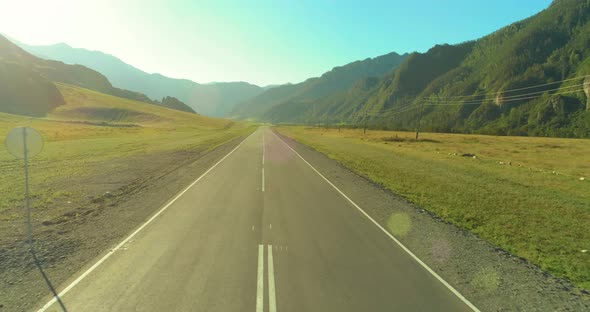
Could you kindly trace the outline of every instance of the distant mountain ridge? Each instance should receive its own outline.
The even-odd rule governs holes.
[[[391,71],[404,61],[408,54],[400,55],[393,52],[388,54],[363,60],[357,61],[341,66],[336,67],[319,77],[311,78],[301,83],[284,85],[268,89],[259,95],[241,103],[232,111],[231,115],[243,118],[258,118],[263,117],[272,108],[289,102],[298,105],[303,105],[308,102],[343,91],[352,86],[357,80],[373,76],[381,76]]]
[[[225,116],[239,102],[255,96],[264,91],[261,87],[244,82],[230,82],[207,84],[200,84],[190,80],[172,78],[159,74],[150,74],[126,63],[114,56],[101,52],[72,47],[64,43],[42,46],[35,46],[16,42],[20,47],[33,54],[43,58],[59,60],[68,64],[80,64],[93,69],[105,75],[114,86],[143,93],[149,97],[158,100],[168,96],[172,96],[182,101],[199,113],[212,116]]]
[[[140,93],[113,87],[107,78],[100,73],[96,71],[81,65],[70,65],[57,61],[43,59],[30,54],[0,34],[0,99],[0,111],[15,114],[34,116],[38,117],[44,116],[53,109],[64,104],[63,98],[54,83],[57,82],[77,86],[107,94],[166,107],[169,104],[151,100],[146,96]],[[179,109],[192,112],[194,111],[180,102],[176,101],[172,103],[174,109]]]

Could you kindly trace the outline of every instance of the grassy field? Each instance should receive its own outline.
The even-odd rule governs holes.
[[[419,142],[413,141],[414,133],[383,131],[368,131],[364,136],[362,130],[352,129],[343,130],[285,126],[275,128],[280,132],[316,149],[355,171],[445,219],[480,236],[488,241],[536,264],[558,276],[565,277],[586,289],[590,288],[590,140],[522,137],[505,137],[470,135],[424,133]]]
[[[210,118],[125,99],[119,98],[80,88],[58,84],[67,104],[59,107],[46,118],[31,118],[0,113],[0,137],[4,138],[10,129],[17,126],[30,126],[40,131],[45,139],[44,151],[31,162],[31,178],[34,208],[39,209],[49,205],[55,198],[67,196],[62,190],[51,187],[52,182],[73,177],[77,178],[99,174],[112,169],[103,167],[106,161],[141,154],[147,154],[170,151],[184,151],[188,152],[212,148],[253,131],[254,127],[250,124],[234,122],[222,119]],[[23,188],[23,174],[22,161],[15,160],[4,147],[0,149],[0,189],[2,193],[0,200],[0,221],[8,221],[22,217],[22,211],[18,208],[22,206]]]

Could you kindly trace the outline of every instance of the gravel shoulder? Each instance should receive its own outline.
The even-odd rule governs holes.
[[[55,287],[61,289],[81,271],[93,263],[93,259],[98,258],[134,230],[167,202],[241,142],[244,136],[210,150],[204,149],[191,151],[159,152],[112,160],[102,163],[93,175],[61,181],[46,186],[64,191],[65,196],[49,204],[48,211],[61,213],[49,215],[41,211],[33,211],[34,242],[37,255],[46,273]],[[24,223],[20,220],[13,222],[3,222],[0,226],[0,311],[26,311],[42,305],[50,298],[50,292],[33,262],[24,238]]]
[[[277,132],[285,141],[385,228],[402,228],[403,230],[393,234],[417,256],[481,310],[488,311],[590,311],[590,294],[585,290],[577,288],[566,280],[554,277],[524,259],[516,257],[507,252],[488,243],[482,239],[443,220],[397,195],[348,169],[336,161],[313,149]]]

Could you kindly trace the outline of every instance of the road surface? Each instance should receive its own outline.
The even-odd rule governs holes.
[[[475,309],[470,303],[400,246],[325,178],[268,128],[262,127],[251,135],[120,244],[62,288],[62,299],[69,311],[281,311],[471,311]],[[40,309],[46,311],[61,311],[53,299]]]

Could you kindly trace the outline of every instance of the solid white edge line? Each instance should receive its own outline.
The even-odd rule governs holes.
[[[258,253],[258,261],[257,282],[257,286],[256,307],[256,312],[263,312],[264,304],[264,246],[259,244]]]
[[[362,209],[344,193],[323,175],[296,151],[273,131],[271,132],[284,144],[290,149],[312,169],[330,185],[365,216],[371,221],[416,261],[460,299],[470,308],[474,311],[480,312],[480,310],[448,283],[426,264],[421,260],[389,232],[383,228],[380,224]]]
[[[265,174],[264,170],[265,156],[265,140],[264,131],[262,131],[262,168],[261,172],[262,176],[262,184],[261,189],[262,187],[262,192],[265,192]]]
[[[276,297],[275,286],[274,269],[272,249],[272,245],[268,245],[268,276],[269,282],[268,280],[269,296],[269,312],[275,312],[277,311],[276,306]]]
[[[111,250],[93,265],[70,284],[59,293],[58,296],[62,297],[93,271],[112,255],[115,252],[142,230],[155,219],[178,199],[212,170],[235,151],[251,136],[257,131],[255,131],[247,137],[239,144],[221,159],[217,162],[182,191],[178,194],[154,215],[145,222],[124,240]],[[58,301],[55,296],[37,311],[39,312],[44,312],[53,304]]]

